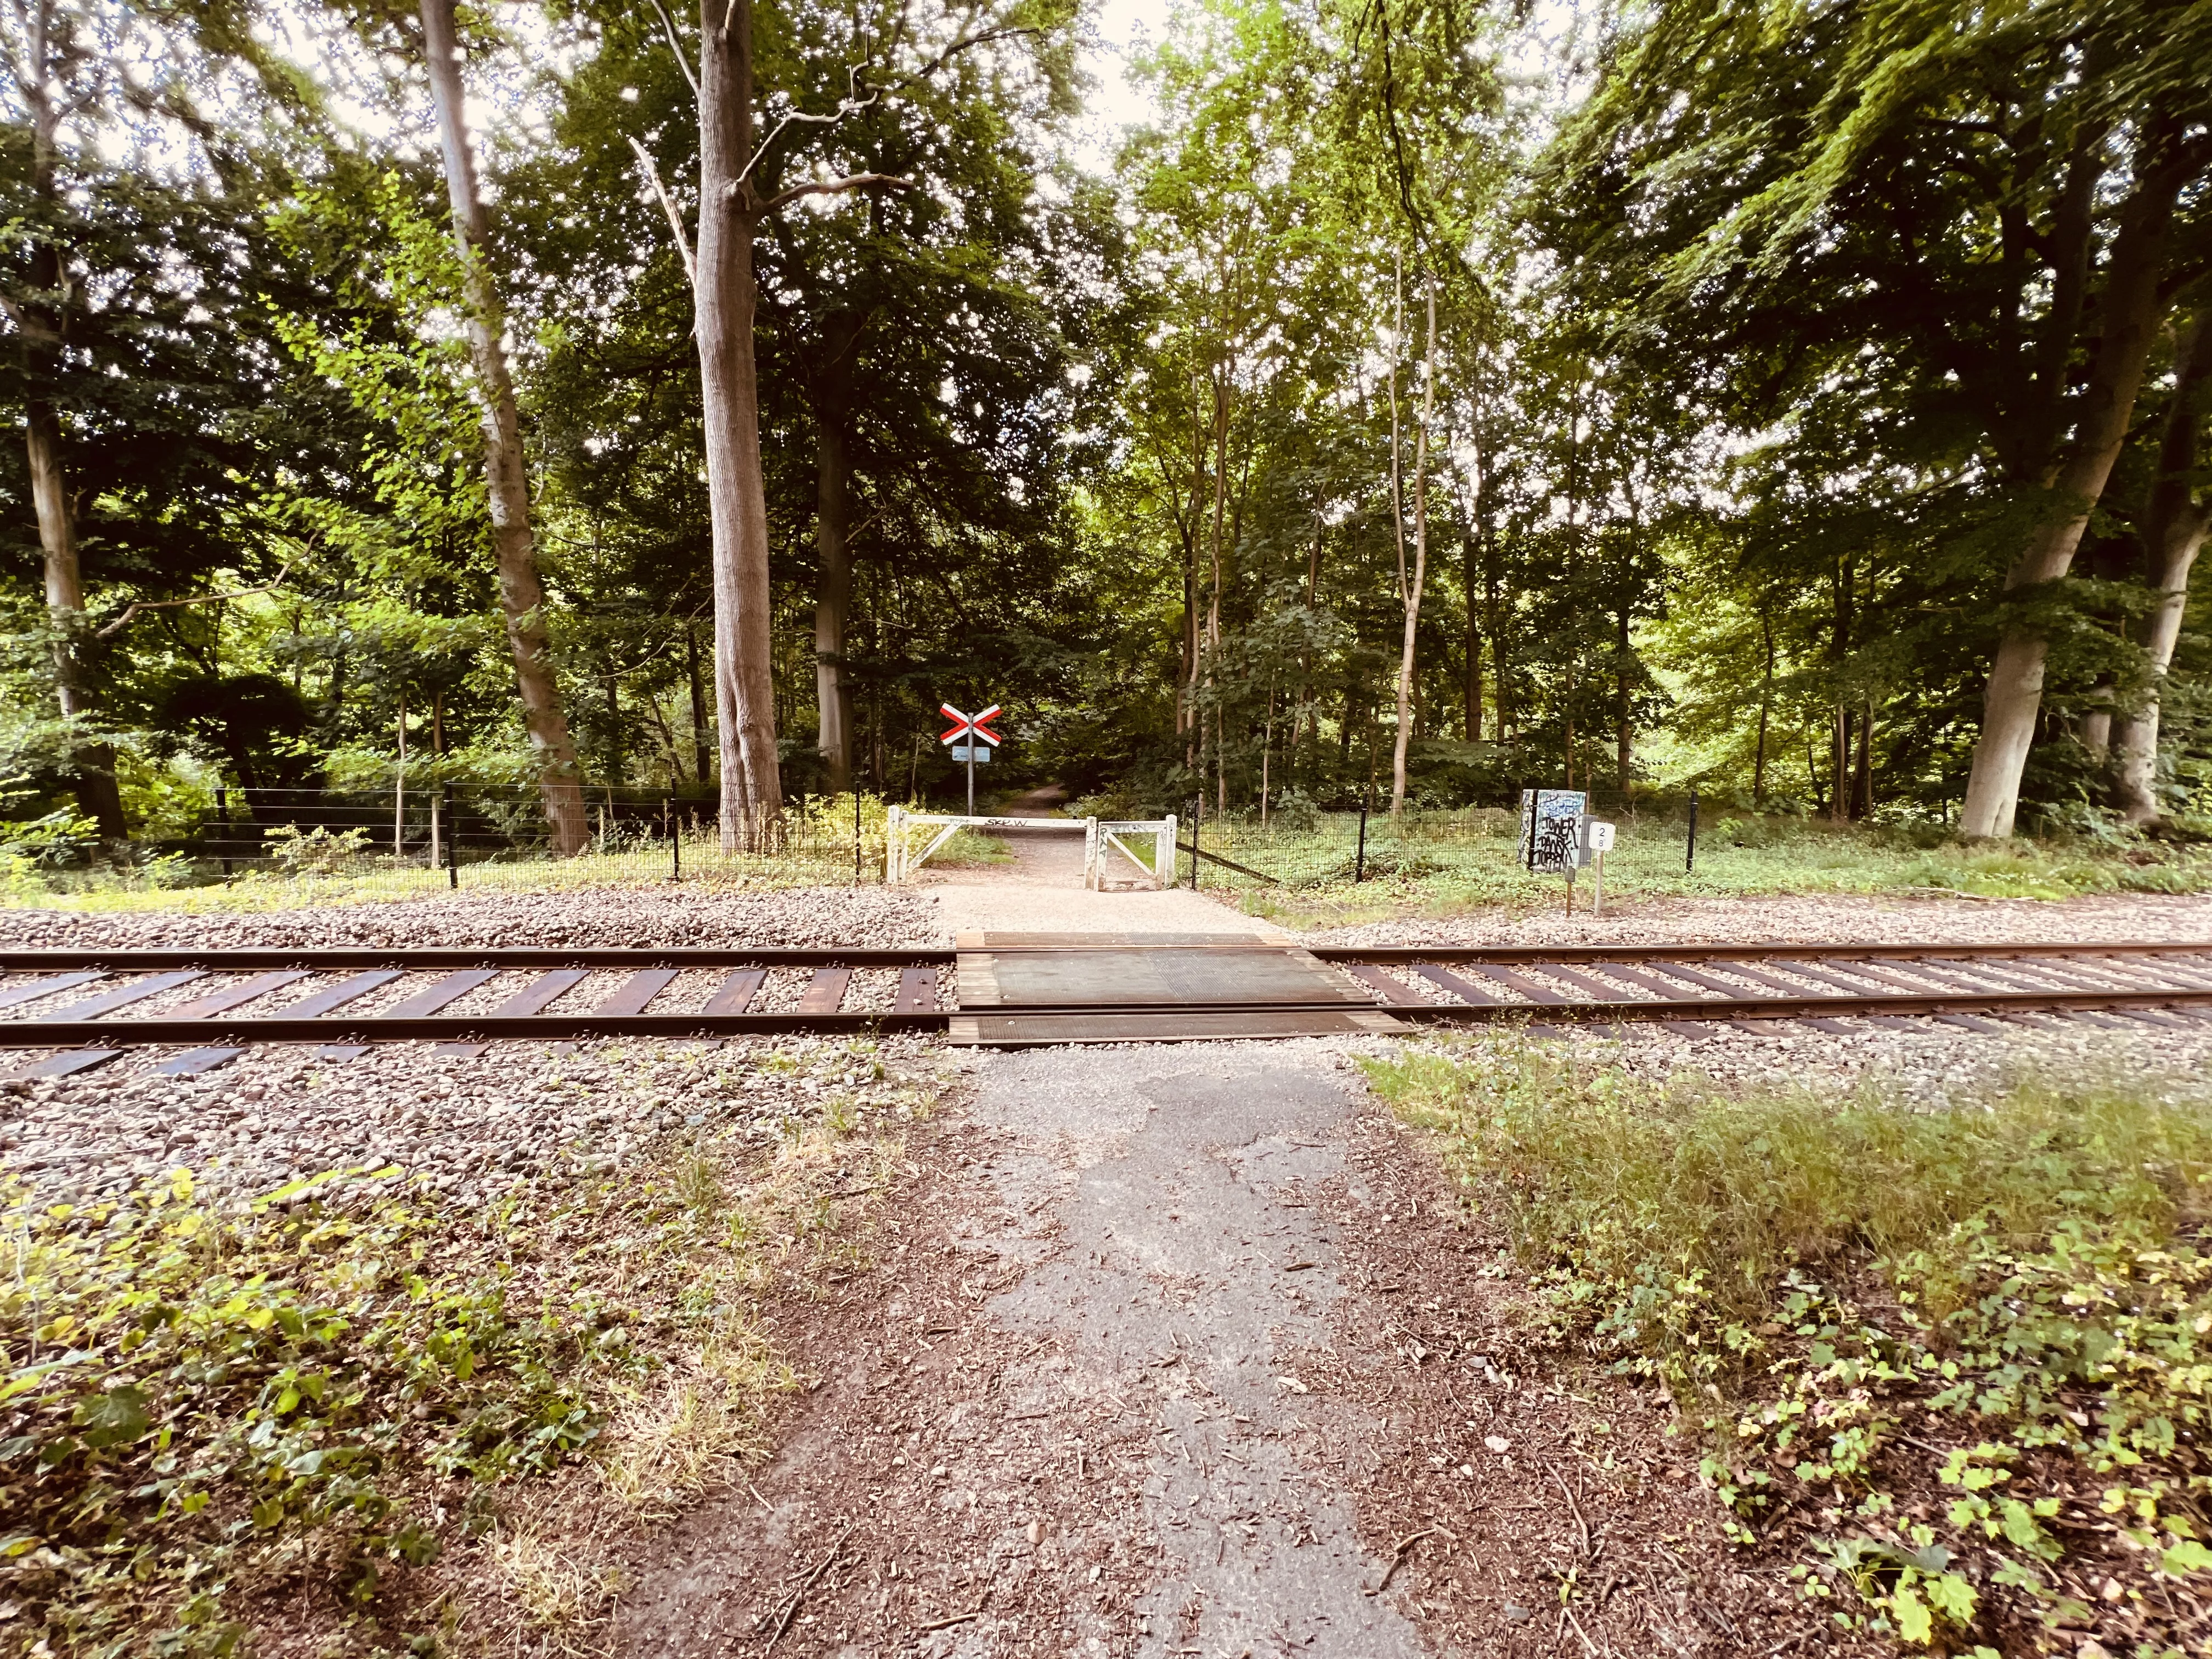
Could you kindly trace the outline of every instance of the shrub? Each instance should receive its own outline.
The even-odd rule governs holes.
[[[2058,1626],[2094,1606],[2079,1552],[2109,1530],[2130,1553],[2118,1570],[2174,1577],[2212,1567],[2205,1510],[2212,1485],[2194,1449],[2212,1416],[2212,1260],[2198,1243],[2212,1174],[2212,1104],[2148,1087],[2038,1079],[1941,1111],[1912,1110],[1875,1085],[1854,1098],[1661,1088],[1502,1037],[1463,1051],[1367,1062],[1375,1085],[1409,1121],[1439,1132],[1446,1161],[1473,1198],[1499,1217],[1540,1287],[1555,1338],[1582,1340],[1625,1373],[1660,1382],[1709,1438],[1705,1467],[1745,1543],[1787,1509],[1818,1514],[1808,1592],[1858,1600],[1869,1613],[1845,1616],[1930,1646],[1992,1633],[2002,1621]]]
[[[337,875],[352,871],[363,857],[369,836],[369,830],[359,826],[336,832],[323,825],[304,831],[296,825],[283,825],[269,832],[264,842],[276,868],[287,876]]]

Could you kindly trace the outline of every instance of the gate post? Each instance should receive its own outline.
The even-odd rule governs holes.
[[[904,838],[903,823],[904,812],[902,807],[893,805],[887,807],[886,823],[885,884],[901,884],[904,879],[900,855]]]
[[[1098,819],[1094,816],[1085,819],[1085,888],[1088,890],[1098,890],[1100,886]]]
[[[1162,821],[1157,832],[1154,866],[1156,890],[1164,890],[1174,885],[1176,854],[1176,817],[1170,812]]]

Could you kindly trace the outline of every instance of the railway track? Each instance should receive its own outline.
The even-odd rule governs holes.
[[[258,1043],[308,1043],[330,1060],[353,1058],[379,1042],[431,1042],[456,1054],[478,1054],[494,1042],[726,1037],[789,1033],[945,1032],[956,1042],[1000,1046],[1403,1030],[1413,1023],[1651,1024],[1692,1039],[1749,1022],[1790,1021],[1839,1034],[1932,1021],[1983,1030],[2053,1021],[2138,1028],[2212,1022],[2212,945],[1774,945],[1303,948],[1279,937],[995,935],[964,939],[960,949],[453,948],[0,951],[0,1076],[67,1076],[138,1050],[161,1050],[155,1070],[185,1076],[216,1069]]]

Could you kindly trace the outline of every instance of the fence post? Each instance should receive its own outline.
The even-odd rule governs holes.
[[[1689,791],[1687,835],[1686,848],[1686,873],[1693,872],[1698,811],[1698,793],[1694,785]]]
[[[854,885],[857,888],[862,882],[862,802],[856,776],[851,781],[854,808]]]
[[[229,849],[229,822],[228,792],[227,787],[218,787],[216,795],[218,820],[221,825],[218,842],[222,874],[227,881],[233,874],[233,862]]]
[[[1102,883],[1099,866],[1100,846],[1098,819],[1093,815],[1085,819],[1085,872],[1084,886],[1086,890],[1098,890]]]
[[[1176,816],[1170,812],[1164,818],[1156,834],[1154,870],[1156,888],[1164,890],[1174,885],[1174,864],[1176,854]]]
[[[905,811],[896,805],[889,805],[886,811],[885,884],[899,884],[902,879],[902,872],[900,867],[899,853],[903,836],[902,823]]]
[[[672,880],[680,882],[682,878],[679,826],[673,812],[672,797],[664,797],[664,832],[669,842],[672,856]]]
[[[441,787],[440,799],[442,806],[444,833],[443,850],[449,878],[449,889],[458,890],[458,823],[454,814],[453,786],[448,782]]]
[[[1194,811],[1192,819],[1193,838],[1193,866],[1191,889],[1194,893],[1200,887],[1200,842],[1203,802],[1203,782],[1200,790],[1194,799]]]
[[[1364,799],[1360,809],[1358,832],[1358,843],[1355,865],[1355,884],[1364,881],[1364,851],[1370,809],[1369,802]]]

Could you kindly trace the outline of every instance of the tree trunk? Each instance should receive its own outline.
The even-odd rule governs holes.
[[[2117,757],[2116,801],[2130,823],[2151,823],[2161,817],[2155,791],[2160,684],[2172,659],[2185,611],[2190,573],[2212,522],[2212,500],[2199,496],[2192,486],[2198,462],[2199,433],[2208,388],[2212,386],[2212,313],[2200,312],[2181,337],[2176,353],[2176,380],[2144,529],[2151,562],[2148,580],[2160,599],[2147,620],[2144,647],[2152,676],[2150,694],[2140,712],[2117,718],[2112,738]]]
[[[1178,529],[1182,541],[1184,613],[1177,708],[1177,733],[1186,734],[1186,769],[1194,769],[1202,736],[1199,731],[1196,700],[1200,653],[1197,569],[1199,528],[1203,518],[1206,460],[1209,445],[1204,402],[1194,382],[1192,431],[1192,482],[1188,517],[1178,514]]]
[[[1483,726],[1480,608],[1478,597],[1477,538],[1470,532],[1464,546],[1463,568],[1466,603],[1464,738],[1469,743],[1481,742]]]
[[[1628,606],[1625,602],[1618,614],[1616,687],[1617,702],[1617,785],[1625,798],[1629,793],[1633,765],[1632,689],[1629,674],[1631,618]]]
[[[1859,711],[1850,816],[1862,822],[1872,816],[1873,792],[1871,780],[1871,732],[1874,720],[1873,702],[1869,698]]]
[[[2073,450],[2049,489],[2045,514],[2005,579],[2008,595],[2064,576],[2125,440],[2164,302],[2160,296],[2168,231],[2179,191],[2193,170],[2193,158],[2181,155],[2172,120],[2159,119],[2141,139],[2135,186],[2122,210],[2099,316],[2100,340],[2076,427]],[[1987,683],[1984,720],[1959,823],[1962,836],[2001,838],[2013,834],[2021,776],[2039,718],[2047,642],[2041,635],[2015,623],[2002,635]]]
[[[1418,430],[1414,475],[1415,558],[1410,581],[1404,571],[1402,512],[1399,514],[1400,571],[1405,612],[1397,695],[1391,811],[1394,819],[1402,812],[1407,792],[1407,760],[1412,727],[1410,706],[1419,615],[1425,578],[1427,457],[1433,407],[1437,333],[1435,283],[1431,276],[1427,285],[1426,343],[1424,362],[1423,398]],[[1396,408],[1394,362],[1392,397],[1393,419],[1394,502],[1398,495]],[[1401,326],[1402,330],[1402,289],[1400,296]]]
[[[817,746],[826,766],[830,793],[842,793],[850,787],[853,761],[851,684],[844,665],[852,587],[850,428],[853,367],[866,319],[860,313],[840,309],[824,319],[821,355],[809,375],[809,390],[817,429],[817,550],[820,566],[816,615]]]
[[[700,70],[701,182],[694,311],[701,362],[714,556],[716,706],[720,754],[720,830],[724,850],[766,850],[774,842],[782,807],[774,710],[768,525],[761,458],[754,333],[753,242],[762,204],[744,174],[754,144],[751,0],[702,0],[702,52]]]
[[[1753,806],[1763,807],[1765,799],[1765,781],[1775,652],[1771,615],[1762,607],[1760,617],[1764,648],[1764,667],[1759,714],[1754,766]]]
[[[695,622],[687,617],[685,627],[692,739],[696,777],[702,787],[710,781],[713,775],[708,738],[709,724],[707,714]]]
[[[574,748],[552,666],[544,614],[544,593],[538,572],[517,407],[502,337],[504,318],[487,260],[488,223],[464,118],[464,94],[453,0],[421,0],[425,48],[457,244],[464,263],[468,334],[481,404],[489,510],[501,600],[526,732],[538,764],[542,799],[555,853],[568,857],[582,851],[590,836]]]
[[[83,613],[83,590],[65,472],[59,415],[50,397],[61,374],[65,275],[58,246],[47,236],[33,235],[29,246],[29,286],[40,299],[23,307],[18,319],[24,366],[27,467],[41,549],[57,707],[72,727],[91,712],[76,643]],[[49,91],[48,7],[33,8],[27,73],[21,88],[30,106],[33,131],[32,197],[43,205],[57,201],[58,113]],[[81,740],[73,730],[70,738],[73,785],[81,810],[95,822],[103,838],[121,842],[129,835],[108,746]]]

